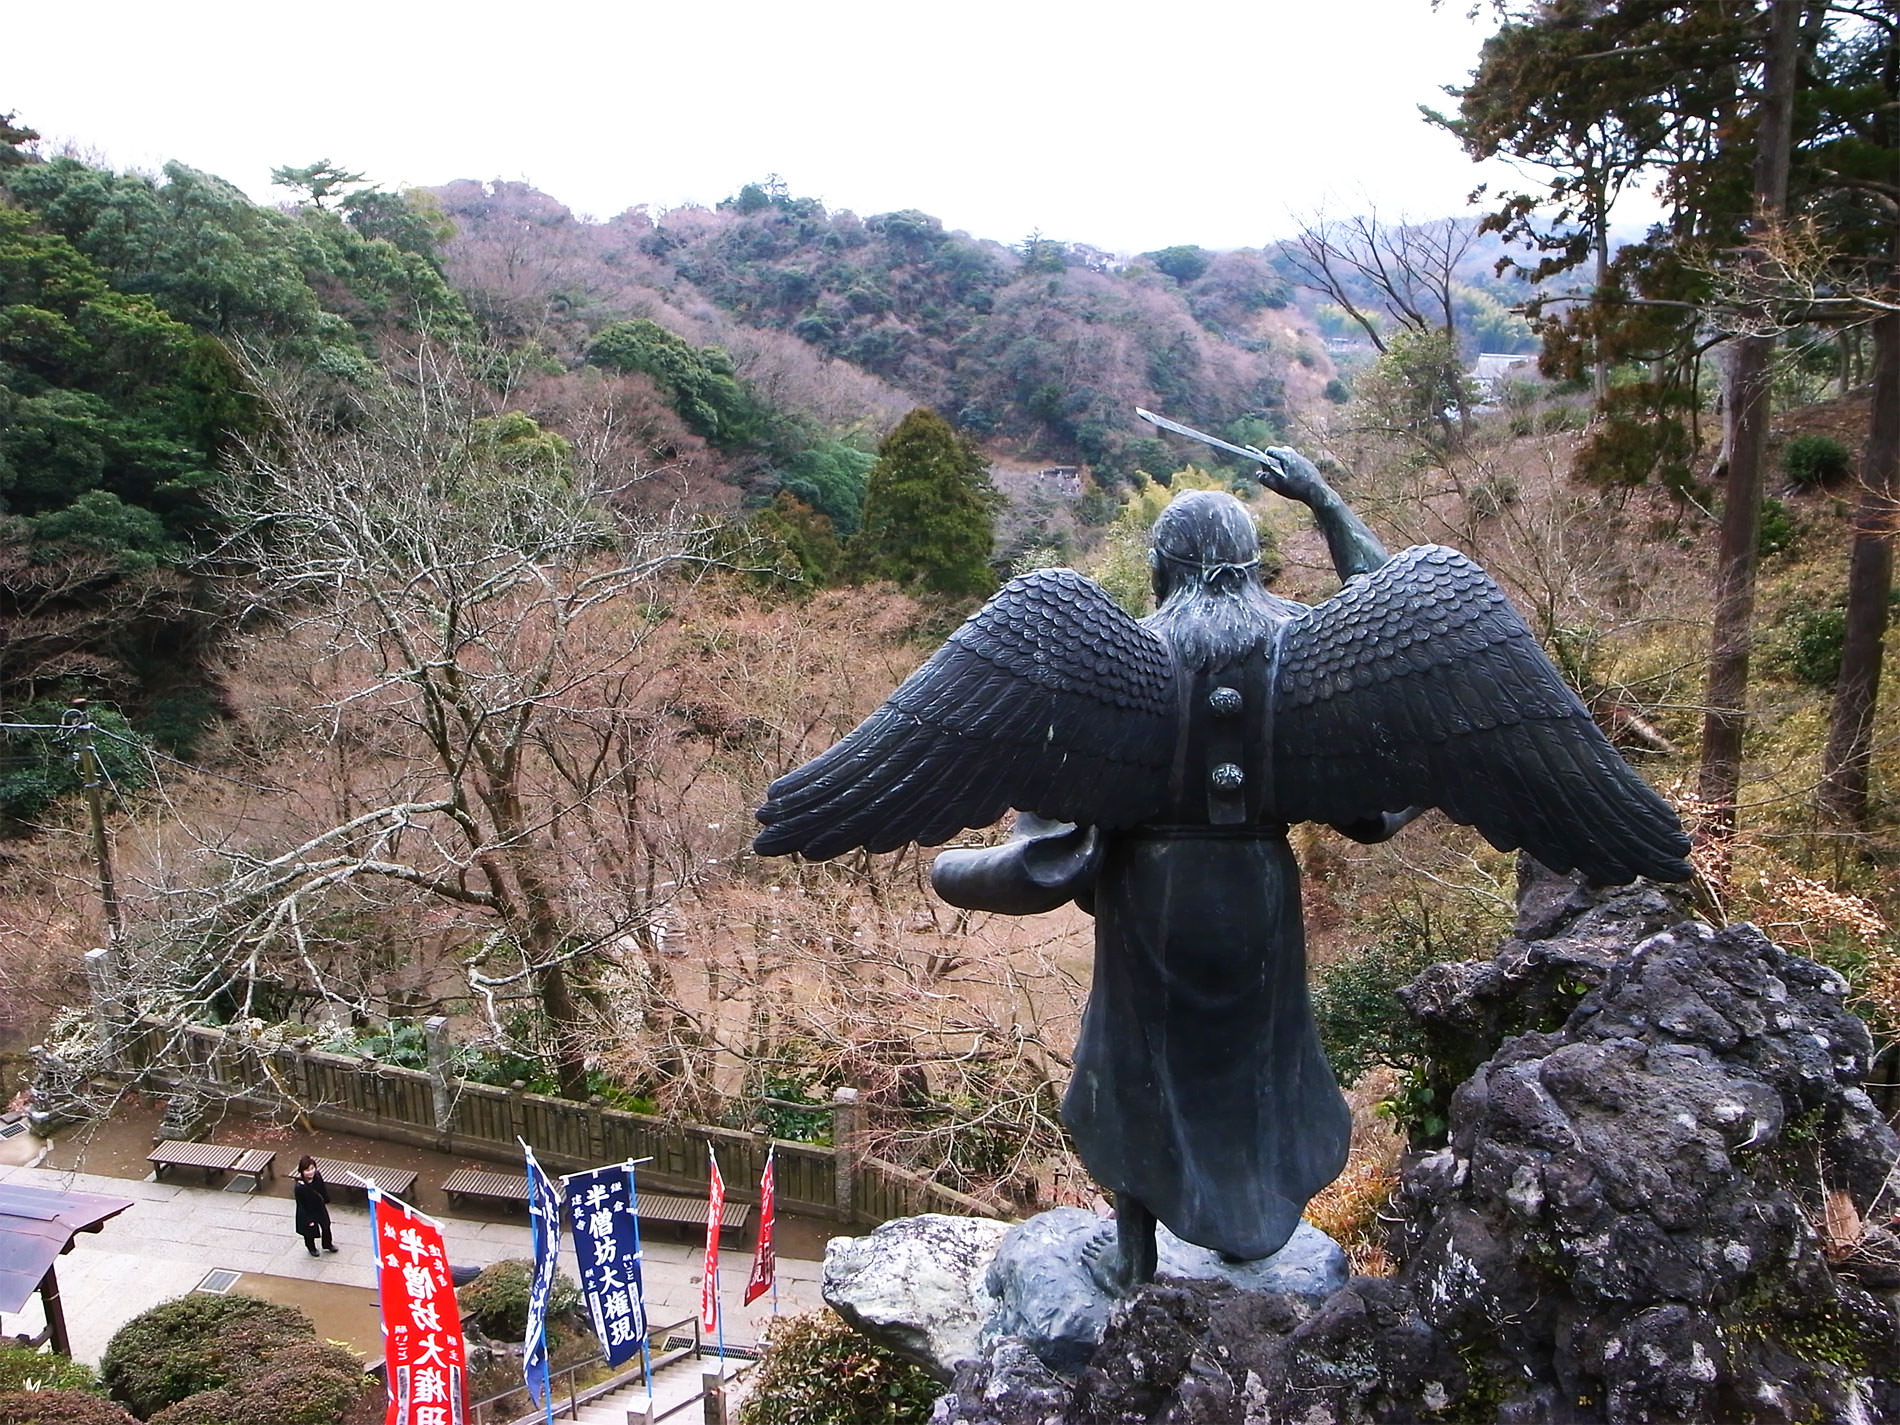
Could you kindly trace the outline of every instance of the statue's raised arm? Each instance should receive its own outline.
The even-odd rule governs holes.
[[[1610,746],[1496,585],[1468,558],[1435,546],[1388,552],[1310,463],[1291,449],[1238,447],[1143,412],[1144,419],[1258,461],[1262,484],[1311,508],[1344,588],[1312,608],[1273,595],[1260,579],[1258,534],[1248,509],[1228,493],[1179,492],[1154,525],[1150,558],[1157,611],[1138,622],[1084,575],[1055,569],[1012,580],[860,726],[829,751],[771,785],[756,850],[813,856],[939,843],[1015,808],[1026,815],[1008,845],[939,856],[933,884],[954,904],[1009,913],[1038,913],[1074,900],[1095,915],[1095,972],[1062,1111],[1085,1165],[1117,1202],[1116,1250],[1093,1254],[1105,1283],[1120,1290],[1154,1275],[1156,1219],[1186,1240],[1240,1260],[1273,1254],[1294,1230],[1305,1202],[1344,1165],[1349,1123],[1307,1007],[1298,871],[1285,837],[1290,822],[1323,821],[1369,839],[1389,834],[1423,807],[1439,807],[1495,844],[1603,882],[1687,878],[1687,842],[1672,811]]]
[[[1373,532],[1325,480],[1312,462],[1290,447],[1268,447],[1256,478],[1268,490],[1308,506],[1328,546],[1336,572],[1342,581],[1363,575],[1384,564],[1391,557]]]

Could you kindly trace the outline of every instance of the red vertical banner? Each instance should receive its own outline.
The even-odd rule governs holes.
[[[709,1144],[710,1176],[706,1244],[703,1268],[701,1326],[706,1333],[717,1333],[720,1328],[720,1307],[717,1283],[719,1256],[719,1234],[723,1216],[724,1186],[715,1155]]]
[[[388,1396],[385,1425],[464,1425],[465,1344],[451,1277],[440,1231],[434,1223],[397,1201],[372,1192],[372,1219],[377,1249],[377,1280],[383,1325]]]
[[[743,1300],[748,1305],[772,1288],[775,1280],[775,1250],[773,1244],[773,1229],[775,1214],[774,1157],[769,1149],[760,1184],[760,1216],[756,1248],[751,1272]]]

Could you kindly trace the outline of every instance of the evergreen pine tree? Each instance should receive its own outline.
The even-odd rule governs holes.
[[[859,530],[850,543],[850,567],[857,580],[888,579],[916,592],[963,598],[989,594],[997,584],[990,565],[996,497],[983,455],[934,411],[921,407],[909,412],[879,447],[877,461],[868,474]]]

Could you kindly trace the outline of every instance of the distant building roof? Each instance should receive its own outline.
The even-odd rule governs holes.
[[[73,1237],[80,1232],[100,1230],[105,1222],[133,1205],[131,1200],[0,1183],[0,1312],[18,1312],[36,1291],[56,1257],[70,1248]]]
[[[1475,364],[1469,373],[1470,378],[1480,382],[1492,382],[1509,374],[1520,367],[1532,364],[1537,360],[1535,354],[1509,354],[1483,353],[1477,356]]]

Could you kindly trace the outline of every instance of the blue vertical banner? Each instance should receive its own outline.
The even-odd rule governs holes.
[[[523,1142],[533,1234],[534,1270],[530,1288],[523,1356],[523,1381],[534,1404],[551,1414],[551,1392],[546,1331],[546,1317],[559,1257],[562,1214],[561,1198],[553,1184],[536,1161],[532,1148]]]
[[[617,1365],[633,1357],[645,1343],[647,1330],[633,1167],[617,1164],[569,1176],[563,1179],[581,1286],[595,1330],[608,1364]]]

